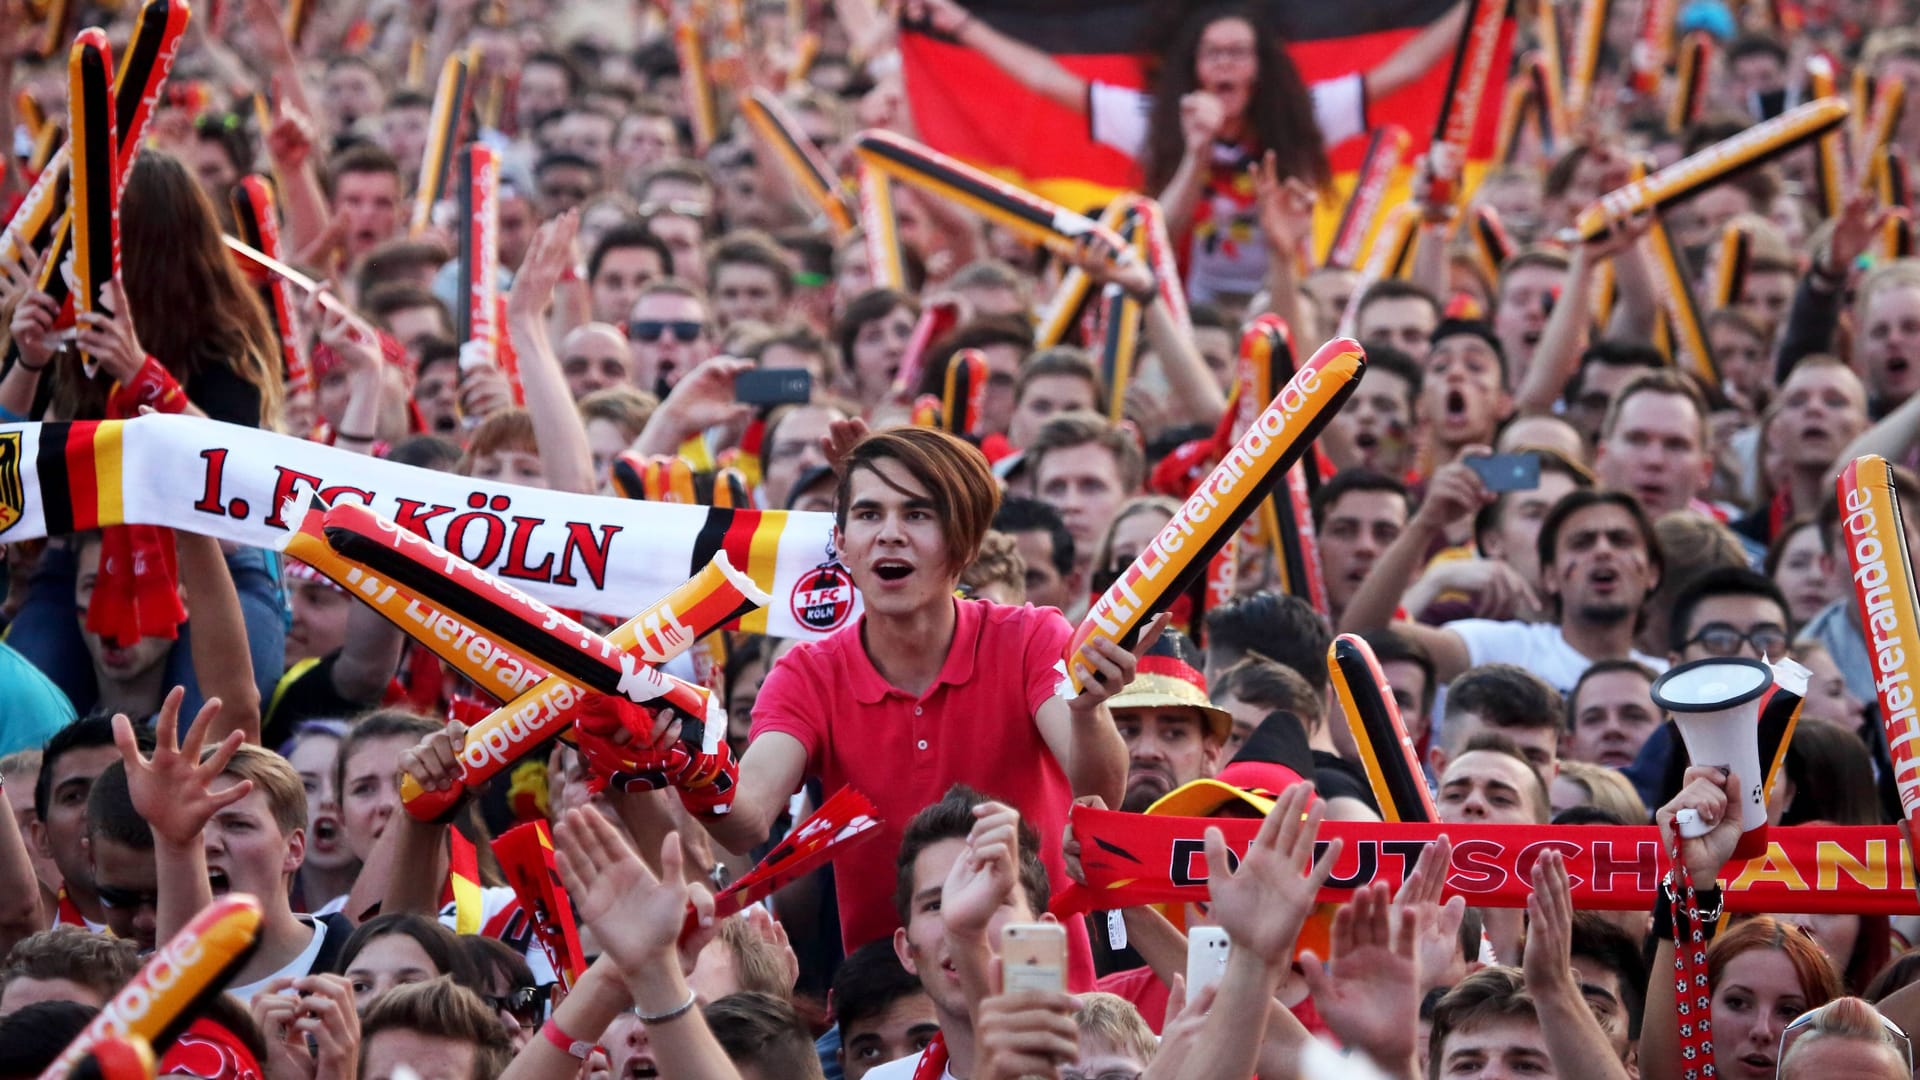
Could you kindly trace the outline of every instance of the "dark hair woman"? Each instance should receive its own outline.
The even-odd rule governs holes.
[[[1326,149],[1366,130],[1366,104],[1410,84],[1443,55],[1458,36],[1463,4],[1419,32],[1389,58],[1374,68],[1307,85],[1284,48],[1284,40],[1253,5],[1221,4],[1166,9],[1175,23],[1151,28],[1147,91],[1087,79],[1063,66],[1053,56],[998,31],[954,0],[908,0],[904,14],[978,52],[1034,92],[1086,119],[1093,140],[1119,150],[1141,163],[1145,190],[1160,200],[1187,267],[1186,285],[1194,301],[1207,302],[1222,294],[1251,294],[1264,284],[1267,258],[1259,223],[1257,193],[1246,181],[1271,153],[1277,178],[1319,189],[1331,179]]]
[[[122,274],[103,290],[109,311],[80,313],[72,345],[99,364],[99,375],[92,378],[53,336],[58,304],[29,284],[38,266],[0,272],[0,308],[10,308],[12,336],[19,355],[0,380],[0,419],[96,420],[134,418],[145,405],[162,412],[186,412],[248,427],[271,426],[283,392],[277,338],[260,301],[224,246],[215,209],[191,173],[175,157],[145,149],[131,163],[121,199]],[[32,579],[29,594],[14,622],[13,642],[85,713],[101,695],[103,676],[74,617],[76,552],[60,537],[50,544]],[[284,662],[284,602],[273,557],[256,549],[238,549],[225,559],[243,613],[254,680],[262,701],[268,700]],[[197,710],[203,697],[189,650],[173,643],[159,685],[187,685],[186,710]],[[137,585],[165,592],[172,584],[149,575],[135,582],[98,585],[93,596],[122,596]],[[115,543],[150,547],[173,542],[164,533],[136,535],[130,530]],[[136,559],[115,558],[114,567],[131,567]],[[112,636],[124,640],[128,629],[115,624]]]

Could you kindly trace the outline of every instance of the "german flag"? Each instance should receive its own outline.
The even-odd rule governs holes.
[[[41,426],[36,467],[48,536],[66,535],[124,523],[122,422],[116,421],[46,423]]]
[[[1084,211],[1141,182],[1137,163],[1115,149],[1093,142],[1087,121],[1022,86],[979,53],[926,30],[907,27],[900,38],[908,98],[920,139],[934,148],[1013,181],[1066,206]],[[1155,14],[1153,0],[968,0],[969,14],[1012,38],[1049,53],[1070,70],[1091,81],[1131,87],[1145,86],[1145,57],[1138,52]],[[1307,85],[1372,69],[1452,7],[1455,0],[1260,0],[1261,12],[1289,43],[1288,50]],[[1446,90],[1451,56],[1450,49],[1418,79],[1366,107],[1367,129],[1398,123],[1414,135],[1408,161],[1427,149]],[[1365,152],[1368,140],[1362,135],[1328,148],[1334,173],[1348,185]],[[1492,156],[1499,100],[1491,94],[1468,154],[1472,161]],[[1510,56],[1510,31],[1494,54],[1493,77],[1504,79]]]
[[[687,572],[690,577],[705,567],[718,552],[724,551],[731,565],[743,571],[763,590],[771,592],[781,537],[784,531],[786,512],[714,507],[708,511],[707,519],[696,539]],[[768,633],[767,608],[761,607],[739,619],[732,629],[763,634]]]

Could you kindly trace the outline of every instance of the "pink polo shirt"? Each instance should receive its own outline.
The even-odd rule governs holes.
[[[767,677],[755,701],[751,738],[778,731],[799,740],[807,755],[806,774],[820,778],[827,795],[848,784],[872,799],[883,823],[877,838],[862,843],[833,864],[844,942],[848,950],[890,933],[899,925],[892,903],[896,859],[905,828],[918,811],[938,799],[955,783],[964,783],[1017,809],[1039,831],[1043,858],[1055,891],[1067,885],[1060,845],[1073,795],[1067,777],[1043,740],[1034,719],[1059,677],[1053,666],[1062,657],[1073,630],[1056,609],[956,599],[957,617],[952,648],[934,684],[918,699],[890,685],[877,670],[862,644],[864,617],[819,642],[802,643],[783,656]],[[1091,955],[1082,919],[1068,919],[1072,986],[1092,987]]]

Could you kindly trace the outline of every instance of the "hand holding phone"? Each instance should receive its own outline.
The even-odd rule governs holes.
[[[802,368],[791,369],[756,369],[742,372],[734,378],[734,399],[741,403],[764,407],[783,404],[804,403],[811,400],[812,371]]]
[[[1064,993],[1066,985],[1066,940],[1064,927],[1058,923],[1007,924],[1001,932],[1002,992],[1034,991]]]
[[[1186,992],[1189,1002],[1205,987],[1218,985],[1224,977],[1231,945],[1227,931],[1219,927],[1201,926],[1189,930],[1186,975]]]
[[[1478,474],[1487,491],[1494,494],[1525,490],[1533,490],[1539,488],[1540,470],[1540,458],[1538,452],[1526,452],[1467,457],[1463,461]]]

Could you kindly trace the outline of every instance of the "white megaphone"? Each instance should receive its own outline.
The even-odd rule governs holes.
[[[1673,715],[1694,766],[1716,766],[1736,775],[1744,790],[1738,807],[1743,833],[1732,857],[1747,860],[1765,852],[1768,817],[1764,792],[1766,778],[1761,766],[1759,750],[1759,715],[1766,692],[1774,684],[1773,668],[1761,661],[1744,658],[1710,658],[1679,665],[1658,678],[1652,688],[1652,701]],[[1676,814],[1676,824],[1683,837],[1703,836],[1711,829],[1690,810]]]

